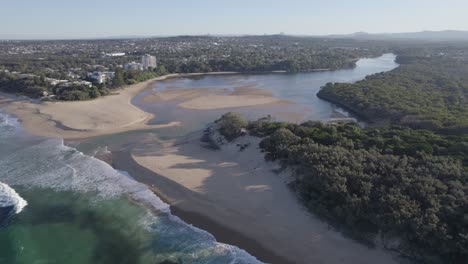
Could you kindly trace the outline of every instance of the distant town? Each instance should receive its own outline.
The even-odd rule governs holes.
[[[106,40],[21,41],[0,41],[0,86],[3,91],[51,100],[86,100],[109,94],[111,90],[125,85],[129,85],[170,73],[182,73],[232,71],[243,73],[284,72],[290,73],[340,69],[354,67],[358,58],[367,57],[374,57],[390,51],[395,52],[402,48],[401,44],[395,46],[391,43],[382,41],[309,37],[297,37],[282,35],[266,36],[226,37],[198,36],[186,36],[163,38]],[[468,53],[465,49],[454,47],[450,50],[433,47],[425,55],[448,56],[452,58],[466,59]],[[411,49],[413,44],[405,43],[405,49]],[[423,48],[419,52],[425,52]]]

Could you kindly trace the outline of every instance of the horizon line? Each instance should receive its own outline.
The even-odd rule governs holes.
[[[314,34],[289,34],[284,32],[267,34],[266,33],[260,34],[262,33],[242,34],[243,33],[235,34],[212,33],[198,34],[184,34],[140,35],[105,36],[103,37],[65,37],[61,38],[57,37],[45,38],[9,37],[4,38],[0,35],[0,41],[54,41],[77,40],[113,40],[136,39],[166,38],[175,37],[236,37],[259,36],[280,36],[303,37],[324,37],[355,36],[359,34],[366,35],[381,35],[400,34],[423,33],[431,32],[434,33],[451,32],[468,33],[468,30],[446,29],[444,30],[426,30],[416,31],[394,32],[369,32],[361,31],[348,33]]]

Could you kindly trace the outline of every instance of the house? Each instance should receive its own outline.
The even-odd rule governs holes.
[[[115,72],[106,71],[104,72],[94,71],[96,72],[92,72],[88,73],[88,77],[93,80],[100,84],[105,83],[109,80],[114,78],[115,76]]]

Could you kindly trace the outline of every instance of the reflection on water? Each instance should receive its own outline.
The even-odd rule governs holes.
[[[227,111],[235,111],[244,113],[249,118],[254,119],[271,114],[277,120],[295,122],[307,120],[321,120],[325,121],[331,118],[348,117],[349,113],[330,103],[320,99],[316,95],[322,86],[329,82],[353,82],[364,79],[368,75],[391,70],[398,67],[395,54],[386,54],[378,58],[364,59],[359,60],[355,68],[341,70],[309,73],[287,74],[233,75],[210,75],[200,78],[181,78],[155,83],[151,90],[145,91],[133,99],[133,103],[147,111],[155,114],[156,118],[151,122],[152,124],[165,123],[173,121],[179,121],[183,122],[183,127],[169,129],[172,134],[182,134],[202,127]],[[274,97],[293,102],[295,104],[287,104],[212,110],[189,110],[177,107],[179,101],[151,103],[141,100],[154,91],[158,92],[182,89],[205,89],[210,93],[228,91],[232,92],[238,87],[246,87],[271,91]]]
[[[218,243],[210,234],[187,225],[164,210],[158,213],[129,200],[147,201],[151,204],[160,200],[156,197],[137,196],[150,192],[102,162],[81,154],[77,150],[63,146],[61,140],[47,140],[23,134],[16,120],[0,114],[0,181],[12,186],[29,204],[24,210],[12,218],[8,225],[0,228],[0,263],[142,263],[161,263],[166,260],[183,263],[259,263],[254,258],[238,248]],[[304,119],[326,120],[337,115],[348,115],[331,104],[317,98],[316,93],[326,82],[350,82],[360,80],[367,75],[396,68],[395,55],[389,54],[378,58],[361,60],[355,69],[311,73],[221,76],[207,76],[197,79],[179,79],[156,83],[154,89],[161,91],[167,89],[208,88],[231,91],[237,87],[248,86],[271,91],[275,97],[295,102],[295,104],[268,106],[255,106],[232,109],[210,110],[190,110],[179,108],[176,102],[154,104],[141,102],[144,93],[134,98],[133,103],[156,115],[154,122],[182,121],[183,126],[156,130],[160,137],[173,137],[201,128],[225,112],[233,110],[242,112],[252,119],[272,114],[279,120]],[[137,138],[147,132],[134,131],[117,135],[101,137],[80,146],[91,153],[94,147],[120,142],[126,142],[133,137]],[[115,194],[107,197],[103,194]]]

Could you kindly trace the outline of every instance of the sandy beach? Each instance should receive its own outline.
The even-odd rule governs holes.
[[[277,168],[275,164],[265,162],[257,146],[260,139],[248,136],[222,146],[221,150],[216,151],[203,147],[200,141],[201,133],[195,133],[176,141],[159,142],[153,139],[144,142],[128,153],[117,153],[113,164],[118,168],[127,170],[138,179],[152,187],[156,193],[172,205],[174,213],[178,213],[189,223],[200,225],[197,221],[201,216],[226,227],[226,232],[220,231],[218,225],[199,226],[216,235],[221,242],[232,243],[245,237],[257,242],[250,246],[237,244],[242,248],[270,263],[396,263],[391,255],[379,249],[372,249],[346,238],[312,215],[300,204],[295,196],[287,187],[288,172],[278,174],[274,172]],[[246,150],[240,151],[238,144],[250,144]]]
[[[17,116],[26,130],[32,134],[49,137],[58,137],[66,139],[86,138],[96,136],[134,130],[153,129],[179,125],[176,121],[171,123],[152,126],[145,124],[155,116],[147,113],[130,103],[131,99],[153,82],[177,76],[178,75],[168,75],[130,86],[114,92],[114,94],[88,101],[58,102],[39,102],[27,99],[4,94],[0,94],[0,107]]]
[[[239,86],[232,91],[225,89],[202,88],[188,89],[180,89],[176,87],[163,91],[154,91],[142,98],[143,103],[178,102],[177,106],[184,109],[201,110],[209,110],[257,106],[281,104],[286,104],[290,102],[273,97],[272,92],[264,89],[258,89],[252,86]]]
[[[242,107],[251,106],[271,104],[282,102],[279,99],[271,97],[252,95],[205,95],[207,96],[198,97],[182,103],[177,106],[188,109],[205,110]]]
[[[202,132],[195,132],[176,140],[161,141],[152,133],[143,136],[134,142],[129,142],[126,148],[110,148],[112,154],[108,161],[117,169],[128,171],[133,177],[149,186],[158,196],[171,205],[172,212],[187,222],[212,233],[219,241],[237,246],[268,263],[395,263],[392,256],[380,249],[372,249],[342,236],[307,211],[287,186],[289,172],[276,173],[277,164],[265,162],[258,146],[260,139],[246,136],[233,143],[223,145],[218,151],[205,148],[201,143]],[[148,120],[157,119],[159,115],[146,112],[131,103],[132,98],[144,91],[148,93],[140,99],[148,103],[161,103],[174,102],[178,108],[197,111],[252,106],[284,105],[289,103],[272,96],[271,92],[246,86],[230,90],[204,88],[192,89],[170,89],[163,91],[145,90],[158,81],[182,76],[172,75],[158,78],[117,91],[115,95],[102,97],[92,101],[68,102],[37,102],[8,95],[0,95],[0,107],[16,115],[21,121],[24,128],[32,134],[49,137],[60,137],[66,139],[81,139],[136,130],[147,130],[182,125],[177,119],[163,124],[148,125]],[[248,148],[241,152],[237,144],[249,144]]]
[[[145,130],[163,128],[180,125],[180,121],[174,120],[165,124],[147,125],[148,121],[158,117],[153,114],[148,113],[135,106],[131,102],[132,98],[156,82],[173,78],[206,75],[202,73],[193,73],[191,74],[173,74],[160,77],[115,91],[111,95],[88,101],[56,102],[44,102],[0,93],[0,107],[18,117],[26,130],[35,135],[50,137],[58,137],[66,139],[78,139],[137,130]],[[178,106],[186,109],[207,110],[286,103],[284,101],[273,97],[269,93],[262,90],[246,87],[241,87],[230,94],[223,90],[211,89],[172,90],[161,92],[154,92],[144,98],[143,102],[159,102],[180,101]],[[235,74],[235,72],[213,72],[208,75],[228,75]]]

